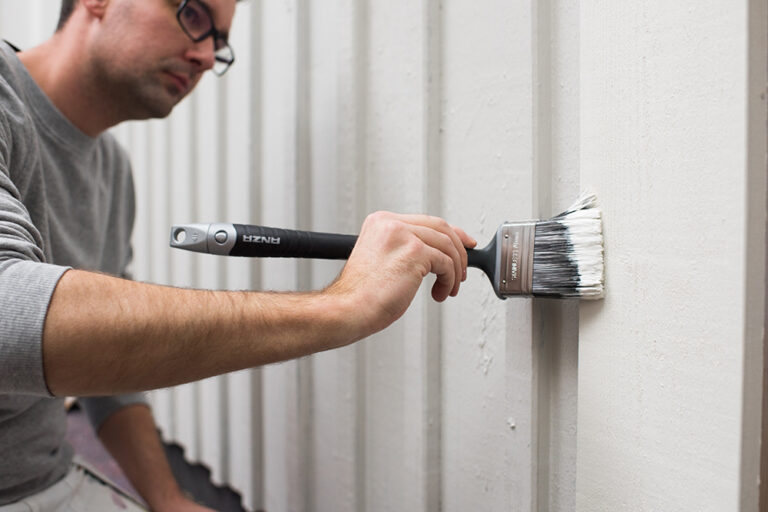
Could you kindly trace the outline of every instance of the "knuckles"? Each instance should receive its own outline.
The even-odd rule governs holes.
[[[367,216],[365,220],[365,224],[376,224],[383,221],[390,220],[395,216],[392,212],[381,210],[372,213]]]
[[[390,212],[384,211],[378,211],[369,215],[366,219],[363,226],[363,232],[370,231],[374,232],[379,243],[387,246],[388,244],[395,243],[402,240],[403,234],[409,231],[406,223],[398,219],[396,215]]]
[[[406,257],[410,260],[420,260],[424,257],[425,249],[424,243],[421,240],[414,236],[412,236],[408,241],[403,244],[403,252]]]
[[[432,216],[428,218],[433,222],[436,227],[436,229],[449,236],[446,234],[452,230],[452,228],[448,222],[442,218]]]

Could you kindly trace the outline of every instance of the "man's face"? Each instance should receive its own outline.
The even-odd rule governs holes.
[[[176,104],[193,89],[204,72],[212,67],[214,62],[214,43],[211,37],[196,43],[187,36],[177,21],[176,12],[183,0],[111,0],[91,42],[88,54],[91,62],[89,68],[98,87],[107,87],[121,116],[128,120],[167,116]],[[199,0],[209,8],[215,28],[224,35],[229,33],[235,9],[235,0]]]

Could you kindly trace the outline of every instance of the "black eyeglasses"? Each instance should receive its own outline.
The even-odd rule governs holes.
[[[215,59],[213,69],[214,73],[219,76],[224,74],[234,61],[234,54],[225,37],[215,28],[209,8],[198,0],[184,0],[179,7],[176,16],[180,25],[186,34],[195,42],[200,42],[212,35],[214,42],[214,55]]]

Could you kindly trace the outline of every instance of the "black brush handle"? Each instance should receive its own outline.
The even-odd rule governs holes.
[[[337,234],[285,229],[251,225],[233,224],[237,234],[236,242],[229,254],[233,256],[262,257],[311,258],[320,259],[348,259],[358,237],[354,235]]]
[[[254,257],[276,257],[299,258],[328,259],[347,259],[359,236],[353,235],[316,232],[268,227],[252,225],[233,224],[237,234],[237,240],[229,255],[235,256]],[[489,277],[493,276],[496,259],[496,238],[485,248],[476,250],[468,249],[468,266],[482,269]]]
[[[481,249],[467,249],[468,262],[468,266],[481,269],[493,283],[496,266],[497,252],[497,240],[495,236],[490,243],[485,247]]]

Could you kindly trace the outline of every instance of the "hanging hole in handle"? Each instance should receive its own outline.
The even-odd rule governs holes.
[[[187,237],[186,229],[180,228],[175,231],[173,236],[174,240],[177,244],[183,244]]]

